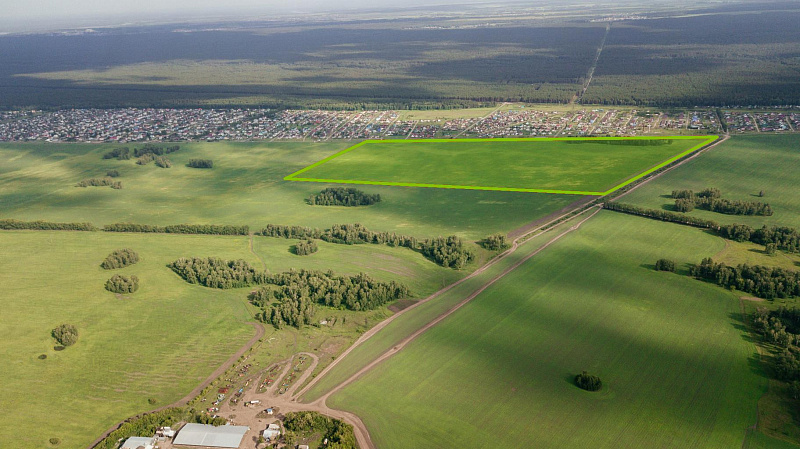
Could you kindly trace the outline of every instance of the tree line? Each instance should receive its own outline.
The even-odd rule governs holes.
[[[0,219],[0,229],[5,230],[43,230],[47,231],[56,230],[79,231],[96,231],[99,229],[90,223],[64,223],[40,221],[30,221],[30,222],[11,219]]]
[[[414,237],[393,233],[372,231],[360,224],[333,225],[330,229],[324,230],[308,227],[276,225],[270,224],[257,233],[261,236],[306,239],[320,239],[331,243],[342,244],[382,244],[394,247],[405,247],[419,252],[439,265],[456,269],[462,268],[475,258],[474,254],[458,236],[440,237],[420,241]]]
[[[135,275],[127,276],[115,274],[105,283],[105,289],[111,292],[124,294],[125,293],[133,293],[139,289],[139,278]]]
[[[103,231],[110,232],[152,233],[196,234],[223,235],[249,235],[249,226],[219,225],[206,224],[200,225],[184,224],[161,226],[127,223],[116,223],[103,226]]]
[[[187,166],[188,167],[192,168],[209,169],[213,168],[213,161],[209,159],[199,159],[193,158],[188,161]]]
[[[122,182],[113,180],[111,176],[107,176],[102,178],[91,178],[85,179],[76,184],[76,187],[86,187],[95,186],[100,187],[105,186],[109,186],[114,189],[122,189]]]
[[[308,203],[312,205],[335,206],[345,206],[350,207],[371,205],[381,201],[381,194],[368,194],[360,190],[353,188],[348,188],[337,187],[333,188],[326,188],[319,193],[308,198]]]
[[[696,194],[691,190],[673,190],[672,197],[675,201],[675,209],[679,212],[691,212],[695,207],[702,209],[725,214],[734,215],[750,215],[771,216],[773,211],[770,205],[765,203],[723,199],[718,188],[708,188]]]
[[[790,298],[800,296],[800,273],[780,268],[757,265],[740,264],[735,267],[729,266],[723,263],[716,263],[710,258],[704,258],[701,263],[690,268],[690,274],[696,278],[716,283],[717,285],[731,289],[735,289],[746,292],[765,299],[784,298]]]
[[[615,202],[603,202],[604,209],[650,218],[662,221],[671,222],[695,227],[718,230],[720,226],[717,222],[674,212],[656,209],[648,209],[633,205]]]
[[[105,258],[101,265],[102,268],[107,270],[123,268],[127,266],[135,264],[139,261],[139,254],[128,248],[123,249],[115,250]]]
[[[352,425],[316,412],[290,412],[285,414],[284,426],[287,431],[284,437],[284,441],[287,447],[294,447],[297,442],[297,434],[310,434],[319,435],[319,442],[327,441],[326,449],[356,449],[357,447],[354,432]]]

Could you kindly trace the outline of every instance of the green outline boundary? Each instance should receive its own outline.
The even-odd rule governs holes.
[[[350,184],[392,186],[437,188],[538,193],[564,194],[590,196],[605,196],[630,184],[710,144],[718,139],[717,134],[707,136],[648,136],[626,137],[566,137],[544,138],[477,138],[455,139],[407,139],[365,140],[349,147],[291,174],[283,178],[286,181]],[[591,141],[593,140],[702,140],[699,144],[661,163],[631,177],[619,184],[604,192],[521,188],[491,187],[417,183],[371,181],[335,179],[309,178],[297,177],[301,174],[343,155],[368,143],[378,144],[383,142],[387,143],[466,142],[525,142],[548,141]]]

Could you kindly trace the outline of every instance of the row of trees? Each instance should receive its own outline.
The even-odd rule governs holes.
[[[350,207],[357,206],[371,205],[381,201],[381,194],[368,194],[360,190],[353,188],[348,188],[336,187],[323,189],[319,194],[313,195],[308,198],[308,203],[312,205],[334,206],[346,206]]]
[[[497,233],[486,237],[486,238],[479,242],[484,248],[493,251],[497,251],[505,249],[509,247],[508,239],[505,234]]]
[[[70,324],[62,324],[52,330],[51,333],[52,337],[62,346],[67,347],[72,345],[76,343],[78,339],[78,330],[74,325]]]
[[[109,186],[114,189],[122,189],[122,182],[113,180],[111,176],[107,176],[102,178],[91,178],[85,179],[76,184],[76,187],[92,187],[96,186],[100,187],[105,186]]]
[[[133,293],[139,289],[139,278],[135,275],[127,276],[115,274],[106,282],[105,287],[108,291],[115,293]]]
[[[103,226],[103,231],[110,232],[152,233],[196,234],[221,235],[249,235],[249,226],[217,225],[206,224],[200,225],[184,224],[161,226],[127,223],[117,223]]]
[[[733,268],[723,263],[716,263],[710,258],[704,258],[701,263],[690,268],[690,274],[694,277],[716,283],[717,285],[750,293],[765,299],[782,298],[788,298],[800,296],[800,273],[775,267],[756,265],[741,264]]]
[[[115,250],[105,258],[101,265],[102,268],[108,270],[122,268],[136,263],[140,260],[138,253],[128,248]]]
[[[187,162],[187,167],[194,168],[209,169],[213,168],[213,161],[209,159],[200,159],[192,158]]]
[[[474,253],[456,236],[440,237],[418,241],[415,237],[386,232],[374,232],[357,223],[355,224],[334,225],[328,230],[296,226],[268,225],[257,233],[260,235],[274,237],[309,239],[314,238],[337,244],[383,244],[395,247],[405,247],[419,252],[439,265],[459,269],[474,259]]]
[[[674,212],[656,209],[648,209],[633,205],[615,202],[604,202],[603,207],[608,210],[620,212],[654,219],[669,222],[702,228],[717,230],[720,226],[717,222]]]
[[[353,427],[350,425],[341,421],[321,414],[316,412],[290,412],[285,415],[284,426],[287,432],[284,438],[288,447],[293,447],[296,443],[296,434],[312,434],[319,435],[319,442],[327,441],[326,449],[356,449],[357,447]]]
[[[30,221],[30,222],[11,219],[0,219],[0,230],[44,230],[49,231],[53,230],[80,231],[97,231],[98,229],[90,223],[64,223],[40,221]]]
[[[294,250],[295,254],[300,256],[309,255],[314,253],[318,251],[318,246],[316,242],[312,240],[308,239],[306,240],[302,240],[298,241],[296,245],[294,245]]]

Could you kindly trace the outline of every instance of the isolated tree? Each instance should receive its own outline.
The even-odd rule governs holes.
[[[578,387],[587,391],[599,391],[602,387],[602,383],[599,377],[595,375],[590,374],[586,371],[584,371],[575,377],[575,382]]]
[[[72,345],[76,343],[78,338],[78,333],[77,329],[74,325],[68,324],[63,324],[53,329],[51,333],[54,339],[61,345],[66,347]]]

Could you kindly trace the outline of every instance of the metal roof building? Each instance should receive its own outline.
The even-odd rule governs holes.
[[[249,429],[249,427],[243,426],[220,426],[216,427],[211,425],[203,424],[188,423],[179,431],[173,443],[174,445],[197,446],[221,448],[238,448],[245,434]]]

